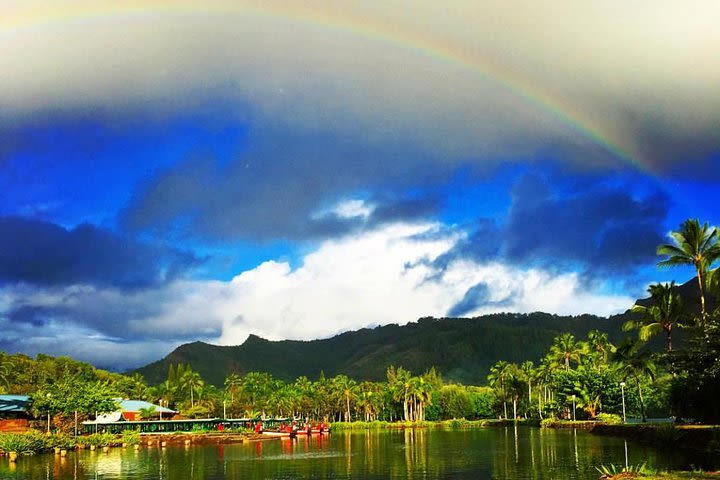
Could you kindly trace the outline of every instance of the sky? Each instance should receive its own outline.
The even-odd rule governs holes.
[[[501,311],[608,315],[623,312],[655,282],[690,279],[690,269],[658,270],[655,249],[687,217],[719,224],[720,147],[720,5],[717,1],[447,1],[208,1],[6,0],[0,6],[0,337],[0,349],[14,353],[68,355],[120,372],[159,359],[182,343],[198,340],[225,345],[241,344],[250,333],[274,340],[325,338],[344,331],[435,316],[466,317]]]

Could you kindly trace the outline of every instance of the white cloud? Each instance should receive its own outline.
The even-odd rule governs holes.
[[[162,357],[177,343],[198,339],[229,345],[242,343],[250,333],[271,339],[314,339],[372,325],[394,323],[404,324],[425,316],[446,316],[471,287],[483,282],[488,288],[488,302],[462,315],[471,316],[500,311],[515,312],[543,311],[560,314],[590,313],[607,315],[624,311],[634,302],[629,297],[584,291],[576,274],[555,274],[535,269],[523,269],[494,262],[481,264],[461,259],[451,263],[440,279],[430,262],[453,247],[460,237],[435,223],[415,224],[396,223],[376,230],[325,242],[302,259],[302,265],[293,270],[288,263],[271,260],[238,275],[230,281],[179,281],[162,288],[134,293],[80,286],[41,290],[20,286],[2,291],[2,308],[6,313],[19,305],[44,308],[41,318],[43,326],[15,322],[13,329],[18,334],[5,339],[24,351],[33,352],[65,353],[103,365],[133,366]],[[82,338],[80,346],[72,339]]]
[[[301,267],[292,271],[287,263],[267,262],[234,278],[227,288],[225,301],[214,306],[217,316],[224,319],[221,343],[238,344],[250,333],[273,339],[310,339],[376,324],[398,323],[403,324],[424,316],[443,316],[462,299],[467,290],[478,283],[486,283],[490,291],[490,301],[504,301],[501,306],[480,306],[466,316],[502,311],[525,312],[542,311],[561,314],[591,313],[607,315],[624,311],[632,304],[633,298],[619,295],[605,295],[584,291],[576,274],[555,275],[535,269],[526,270],[497,263],[477,264],[466,261],[457,261],[451,264],[442,279],[429,279],[436,272],[425,260],[432,260],[449,249],[458,238],[454,235],[434,235],[432,239],[422,239],[421,233],[438,232],[438,224],[412,225],[397,224],[358,236],[325,242],[314,252],[306,256]]]

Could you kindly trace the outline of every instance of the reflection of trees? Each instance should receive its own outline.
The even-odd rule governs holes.
[[[596,465],[612,463],[620,465],[626,463],[623,442],[614,438],[590,435],[584,431],[542,429],[511,426],[507,427],[451,431],[441,430],[368,431],[306,437],[291,441],[278,440],[223,446],[205,446],[129,449],[114,448],[107,454],[85,450],[71,453],[65,458],[46,454],[23,458],[14,466],[0,461],[0,478],[72,480],[102,478],[168,479],[240,478],[246,479],[351,477],[372,479],[397,478],[522,478],[537,479],[560,478],[594,478]],[[646,461],[649,465],[664,468],[688,463],[689,459],[673,458],[667,452],[661,457],[652,449],[630,443],[628,452],[630,465]]]

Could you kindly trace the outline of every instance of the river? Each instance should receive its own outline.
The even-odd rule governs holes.
[[[0,457],[0,479],[126,479],[130,480],[268,479],[326,478],[341,479],[422,479],[426,478],[471,479],[598,479],[596,466],[613,463],[617,465],[646,463],[655,468],[687,468],[698,461],[676,451],[660,451],[612,437],[590,435],[582,430],[496,427],[458,431],[438,430],[377,431],[348,433],[340,432],[327,436],[315,436],[218,446],[144,447],[138,451],[131,448],[114,448],[108,453],[85,450],[70,453],[64,458],[48,454],[20,458],[16,465],[9,464],[7,457]]]

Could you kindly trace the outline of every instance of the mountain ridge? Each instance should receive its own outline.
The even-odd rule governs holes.
[[[344,332],[328,338],[313,340],[269,340],[251,333],[242,344],[234,346],[222,346],[196,341],[179,346],[164,358],[135,370],[153,384],[163,381],[171,364],[186,363],[199,372],[207,382],[220,386],[230,372],[243,374],[249,371],[265,371],[289,382],[302,375],[315,379],[322,372],[330,377],[342,373],[360,380],[382,380],[389,365],[398,365],[418,373],[435,366],[447,380],[469,383],[478,383],[484,380],[490,365],[501,359],[518,362],[526,360],[537,361],[547,349],[555,336],[567,331],[579,338],[596,329],[607,332],[612,340],[617,340],[627,313],[606,318],[593,315],[564,316],[536,312],[528,314],[499,313],[470,318],[442,318],[424,317],[404,325],[392,324]]]

